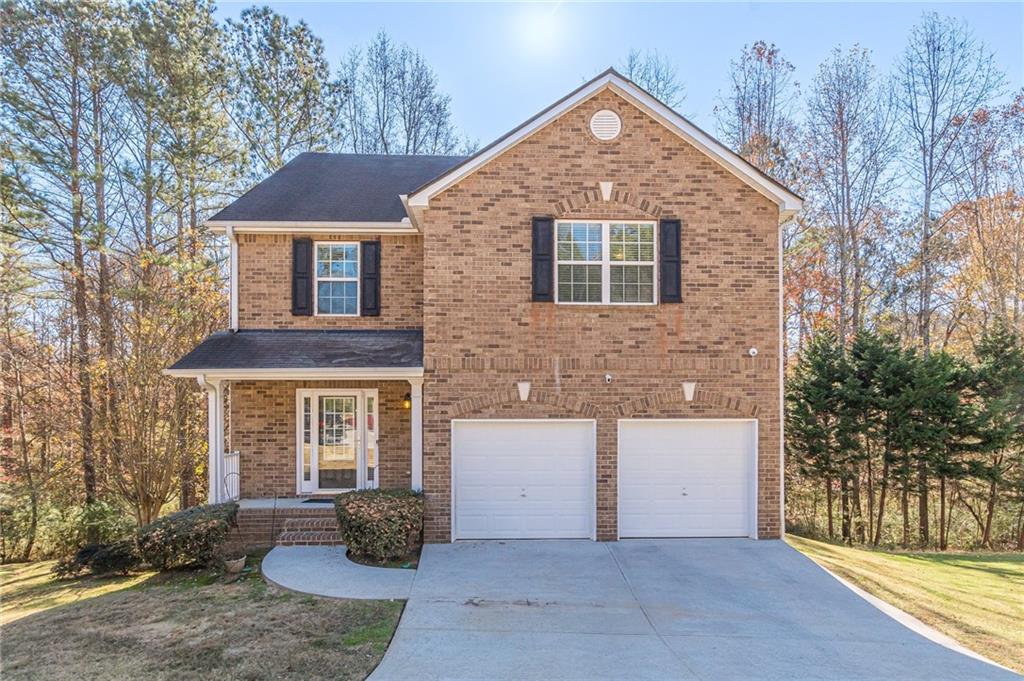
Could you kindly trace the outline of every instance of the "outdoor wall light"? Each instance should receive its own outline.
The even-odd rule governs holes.
[[[528,381],[520,381],[516,383],[518,391],[520,401],[528,401],[531,387],[531,383]]]
[[[402,405],[405,410],[411,409],[412,404],[411,393],[406,393],[402,401]]]
[[[682,384],[684,396],[685,401],[689,402],[693,400],[696,386],[696,382],[692,381],[684,381]]]

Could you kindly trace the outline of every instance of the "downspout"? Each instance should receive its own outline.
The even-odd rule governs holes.
[[[233,227],[229,225],[225,227],[225,232],[229,240],[229,290],[230,322],[229,327],[232,332],[238,331],[239,325],[238,275],[238,245],[237,236]]]

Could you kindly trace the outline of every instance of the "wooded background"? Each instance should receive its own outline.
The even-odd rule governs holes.
[[[327,63],[321,42],[306,24],[291,22],[267,8],[246,9],[237,21],[218,22],[207,0],[51,1],[0,2],[0,319],[0,523],[0,560],[54,555],[123,523],[145,523],[164,512],[205,500],[206,414],[197,385],[161,375],[161,370],[227,321],[224,249],[202,226],[203,219],[303,150],[381,153],[470,153],[477,144],[460,136],[434,71],[414,48],[396,44],[384,33],[368,37],[339,64]],[[808,198],[805,210],[785,228],[785,331],[788,385],[787,485],[790,527],[851,542],[1024,548],[1024,365],[1019,337],[1024,279],[1024,93],[1014,92],[968,25],[928,13],[908,37],[904,55],[890,73],[881,73],[863,48],[838,47],[801,88],[794,69],[777,46],[758,41],[721,66],[723,87],[715,112],[717,134],[751,162]],[[677,66],[655,51],[631,51],[619,61],[622,72],[674,107],[686,101]]]

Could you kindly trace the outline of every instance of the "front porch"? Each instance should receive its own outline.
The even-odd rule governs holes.
[[[374,488],[422,488],[422,333],[414,331],[245,331],[216,333],[168,370],[170,375],[195,378],[208,395],[208,502],[241,501],[240,536],[261,543],[330,543],[334,514],[332,503],[309,503],[314,496],[329,500],[339,493]]]

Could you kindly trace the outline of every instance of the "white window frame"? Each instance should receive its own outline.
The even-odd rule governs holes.
[[[296,389],[295,405],[296,409],[296,493],[301,496],[313,494],[336,493],[367,489],[374,489],[379,486],[381,457],[380,448],[380,402],[378,389],[338,389]],[[319,443],[318,414],[320,397],[352,397],[356,399],[359,424],[356,430],[356,476],[357,484],[356,488],[319,488],[317,453],[316,449]],[[311,484],[304,490],[303,469],[303,418],[304,414],[303,410],[305,397],[310,399],[311,430],[310,435],[311,455]],[[374,481],[367,480],[367,450],[371,443],[375,448],[376,463]],[[373,414],[375,430],[371,435],[367,427],[367,418]],[[368,397],[373,399],[374,408],[371,412],[367,407]]]
[[[553,238],[554,261],[553,284],[555,288],[555,302],[560,305],[593,306],[597,305],[614,306],[648,306],[657,305],[659,300],[658,267],[659,260],[658,245],[658,222],[647,220],[630,220],[626,219],[606,220],[584,219],[556,220]],[[610,228],[612,224],[650,225],[653,230],[653,259],[650,263],[639,261],[612,262],[610,255]],[[565,301],[559,298],[558,266],[563,265],[601,265],[602,300],[593,302]],[[559,260],[558,255],[558,225],[582,224],[601,225],[601,261]],[[612,302],[610,292],[611,285],[610,274],[612,265],[639,265],[652,267],[652,302]]]
[[[348,317],[361,317],[361,272],[362,268],[361,255],[361,242],[343,241],[315,241],[313,245],[313,294],[314,316]],[[320,245],[327,246],[355,246],[357,258],[356,257],[357,271],[355,277],[319,277],[318,272],[318,249]],[[327,282],[354,282],[356,286],[356,309],[354,313],[342,313],[320,312],[318,308],[318,293],[320,281]]]

